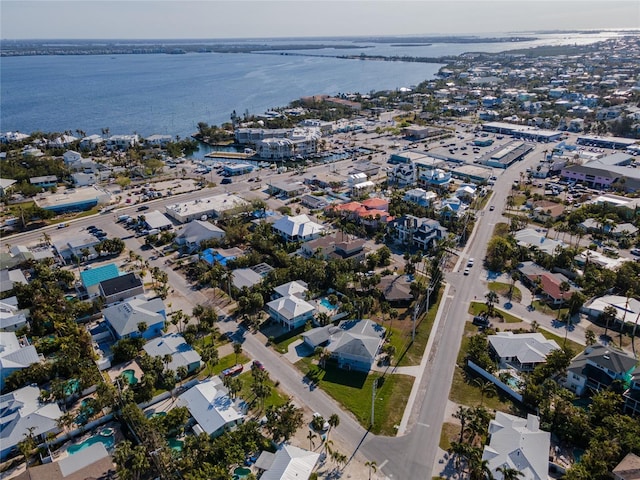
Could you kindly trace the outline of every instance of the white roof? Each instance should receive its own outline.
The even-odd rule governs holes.
[[[489,342],[500,358],[507,358],[516,357],[520,363],[538,363],[545,362],[547,355],[552,351],[560,348],[555,341],[546,339],[541,333],[531,333],[515,334],[511,331],[507,331],[488,336]]]
[[[640,311],[640,300],[630,297],[614,295],[608,295],[593,299],[585,304],[584,307],[602,313],[607,306],[613,306],[616,310],[616,318],[621,321],[624,317],[625,323],[634,323],[638,322]]]
[[[495,474],[497,468],[505,466],[521,471],[523,475],[522,480],[548,480],[548,459],[550,444],[550,433],[539,429],[539,418],[534,415],[529,414],[526,419],[504,413],[498,411],[494,420],[490,421],[489,432],[491,437],[490,444],[484,447],[482,460],[488,460],[489,469]]]
[[[535,247],[539,250],[552,256],[557,246],[565,247],[565,243],[545,237],[544,233],[537,232],[533,229],[524,229],[519,231],[515,232],[514,237],[519,245],[530,247]]]
[[[315,310],[315,307],[303,299],[293,295],[287,295],[289,296],[282,297],[267,303],[268,308],[278,312],[283,317],[286,319],[291,320],[307,313]]]
[[[56,403],[43,404],[39,403],[40,389],[35,385],[31,385],[0,396],[0,429],[2,436],[1,449],[3,453],[21,442],[32,427],[34,436],[45,434],[50,431],[58,431],[56,420],[63,414]]]
[[[158,357],[162,358],[166,355],[171,355],[172,361],[168,364],[166,368],[176,371],[179,366],[187,366],[193,363],[202,361],[200,355],[187,343],[182,335],[173,333],[152,340],[146,343],[143,348],[147,354],[153,357]]]
[[[292,281],[281,285],[274,288],[274,292],[283,297],[291,295],[301,296],[302,298],[308,289],[306,282],[299,280],[297,281]]]
[[[171,227],[173,224],[169,218],[165,215],[157,210],[154,210],[149,212],[144,215],[146,223],[150,229],[161,229]]]
[[[305,213],[294,217],[290,216],[282,217],[273,224],[273,228],[291,237],[296,237],[305,238],[315,234],[319,234],[324,230],[324,226],[312,221]]]
[[[148,300],[144,298],[133,298],[125,302],[114,305],[105,309],[103,312],[105,318],[116,332],[121,336],[125,336],[138,330],[138,324],[141,322],[146,322],[148,327],[164,321],[163,315],[157,312],[165,309],[164,302],[159,298]]]
[[[205,432],[210,435],[217,431],[221,428],[230,423],[234,423],[238,420],[242,419],[243,415],[235,409],[232,401],[221,386],[213,381],[207,381],[194,386],[178,398],[178,405],[187,407],[190,413]]]
[[[263,480],[299,480],[308,479],[312,472],[320,456],[318,453],[313,452],[289,445],[285,445],[282,449],[278,450],[275,455],[273,462],[269,470],[265,471],[260,478]]]
[[[189,244],[199,243],[205,240],[224,237],[225,231],[213,224],[207,221],[194,220],[182,226],[178,232],[176,239],[184,239],[185,242]]]
[[[32,345],[22,346],[14,332],[0,332],[0,370],[2,378],[13,370],[25,368],[32,364],[37,363],[40,361],[36,348]]]
[[[248,288],[261,282],[263,278],[260,274],[249,268],[240,268],[232,271],[231,274],[232,283],[236,288],[241,289],[246,286]]]

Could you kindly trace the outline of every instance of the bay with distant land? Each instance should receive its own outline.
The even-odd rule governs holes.
[[[337,58],[346,55],[423,56],[432,58],[469,52],[492,52],[550,44],[589,43],[607,38],[602,33],[590,35],[580,34],[557,34],[537,35],[535,40],[512,43],[446,43],[412,44],[410,37],[403,43],[355,41],[349,49],[333,48],[326,40],[316,41],[327,47],[306,51],[247,53],[189,53],[180,55],[158,54],[89,55],[48,55],[3,57],[0,72],[0,130],[30,133],[34,131],[56,132],[81,130],[90,135],[108,128],[111,134],[139,133],[144,136],[158,133],[184,137],[195,132],[198,121],[218,125],[229,120],[231,112],[258,114],[273,108],[287,105],[290,101],[315,94],[364,93],[412,86],[434,77],[442,64],[398,61],[371,61]],[[289,45],[291,41],[265,40],[274,44]],[[335,43],[345,44],[344,39]]]

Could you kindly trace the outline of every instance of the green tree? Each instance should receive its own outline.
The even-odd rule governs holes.
[[[277,443],[281,440],[287,441],[303,424],[303,414],[301,409],[296,407],[292,404],[289,398],[285,404],[278,406],[270,406],[266,412],[267,421],[265,427],[272,437],[273,441]]]
[[[242,344],[238,342],[234,342],[233,344],[233,348],[235,356],[235,362],[237,365],[238,360],[238,356],[242,353]]]
[[[365,465],[368,469],[368,476],[369,480],[371,480],[371,478],[372,470],[374,474],[375,473],[377,472],[377,462],[375,461],[369,461],[365,462]]]
[[[494,314],[494,305],[498,304],[499,302],[499,298],[496,292],[492,291],[489,291],[485,296],[486,301],[485,303],[487,307],[489,316],[493,316]]]

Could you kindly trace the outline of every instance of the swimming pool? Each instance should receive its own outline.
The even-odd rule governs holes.
[[[67,449],[68,454],[71,455],[75,454],[89,447],[94,444],[99,443],[103,443],[108,450],[114,447],[115,441],[115,435],[103,436],[98,434],[90,437],[81,443],[69,446]]]
[[[130,385],[134,385],[137,384],[138,380],[135,375],[135,374],[134,370],[130,369],[129,369],[122,371],[121,375],[127,380]]]
[[[175,438],[169,438],[168,440],[168,444],[170,448],[178,452],[181,452],[183,447],[183,441]]]
[[[251,470],[247,468],[243,467],[238,467],[233,471],[233,476],[234,480],[239,480],[244,478],[248,476],[251,472]]]
[[[334,305],[329,302],[328,298],[324,297],[320,300],[320,304],[324,307],[330,310],[334,310],[338,308],[338,305]]]

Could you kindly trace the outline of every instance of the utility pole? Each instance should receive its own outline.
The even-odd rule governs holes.
[[[372,393],[371,412],[371,416],[370,427],[373,427],[374,423],[375,403],[376,393],[378,378],[377,378],[373,380]]]

